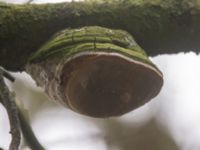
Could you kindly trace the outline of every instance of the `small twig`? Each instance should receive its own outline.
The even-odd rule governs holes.
[[[1,67],[0,68],[0,101],[6,109],[9,117],[11,129],[12,139],[9,150],[18,150],[18,148],[20,144],[20,127],[25,140],[30,148],[34,150],[45,150],[41,145],[34,134],[28,122],[18,106],[16,105],[14,96],[11,94],[4,81],[3,77],[5,77],[12,82],[15,80],[13,76],[8,72]],[[2,149],[0,148],[0,150],[4,150]]]
[[[1,71],[3,76],[12,82],[16,81],[15,80],[15,78],[8,72],[1,67],[0,66],[0,71]]]
[[[36,137],[33,131],[26,118],[23,114],[19,107],[17,107],[18,109],[18,113],[20,121],[21,129],[23,136],[28,146],[33,150],[45,150],[45,148],[43,148],[43,147],[39,142]]]
[[[11,94],[4,81],[3,76],[7,78],[12,81],[14,81],[14,78],[7,72],[1,68],[0,69],[0,101],[6,109],[7,111],[10,123],[11,130],[10,132],[12,135],[12,139],[9,150],[17,150],[20,144],[20,132],[19,121],[17,113],[16,105],[15,104],[13,95]]]
[[[29,0],[25,3],[28,4],[29,4],[33,2],[35,0]]]
[[[18,115],[17,108],[15,102],[14,97],[10,92],[4,81],[3,77],[6,77],[12,81],[13,78],[12,77],[8,72],[4,73],[6,72],[1,68],[0,69],[0,101],[3,105],[6,108],[7,112],[9,118],[11,131],[10,132],[12,136],[12,139],[10,145],[9,150],[18,150],[20,143],[21,138],[20,133],[20,125]]]

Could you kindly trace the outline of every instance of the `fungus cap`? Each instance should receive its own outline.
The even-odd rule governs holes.
[[[116,53],[111,53],[99,52],[91,53],[83,52],[82,54],[78,54],[73,57],[65,66],[63,72],[62,78],[65,98],[66,102],[71,109],[82,114],[94,117],[102,117],[119,116],[139,107],[149,101],[159,93],[163,83],[162,74],[156,69],[152,66],[129,58],[120,54]]]
[[[153,64],[144,51],[127,32],[120,30],[113,30],[96,26],[94,27],[85,27],[77,29],[68,29],[61,32],[52,37],[52,39],[45,44],[33,55],[27,68],[28,71],[36,81],[38,85],[43,87],[50,98],[75,111],[82,114],[94,117],[102,117],[119,116],[137,108],[149,101],[158,94],[162,86],[163,82],[162,72]]]

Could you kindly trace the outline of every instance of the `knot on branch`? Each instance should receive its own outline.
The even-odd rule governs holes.
[[[36,81],[38,85],[43,87],[50,98],[79,113],[95,117],[101,117],[118,116],[128,112],[142,105],[147,102],[158,94],[162,86],[163,82],[162,74],[156,66],[149,60],[147,55],[127,32],[120,30],[113,30],[95,26],[93,27],[85,27],[77,29],[67,29],[55,35],[31,57],[30,62],[26,67],[27,72],[31,74]]]

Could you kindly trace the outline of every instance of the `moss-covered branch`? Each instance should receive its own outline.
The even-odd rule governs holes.
[[[150,56],[167,53],[174,53],[184,51],[184,52],[192,50],[199,52],[200,50],[200,44],[199,40],[200,36],[200,0],[128,0],[110,0],[105,2],[101,1],[94,2],[90,1],[84,2],[77,2],[54,4],[32,5],[10,5],[0,4],[0,65],[4,66],[7,69],[14,71],[23,70],[31,54],[44,44],[53,34],[65,28],[72,28],[84,26],[96,25],[105,27],[122,29],[128,31],[145,50]]]

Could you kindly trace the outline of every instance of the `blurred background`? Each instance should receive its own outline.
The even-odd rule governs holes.
[[[31,77],[25,73],[12,73],[16,78],[16,82],[12,83],[6,81],[12,91],[16,92],[17,101],[23,108],[38,139],[47,150],[133,150],[200,150],[200,74],[200,57],[194,53],[190,53],[181,53],[174,55],[163,55],[152,58],[152,60],[160,69],[164,75],[164,85],[160,94],[150,102],[146,104],[138,109],[117,118],[96,119],[77,114],[53,102],[51,102],[41,89],[37,87]],[[10,130],[9,123],[5,109],[4,109],[0,103],[0,148],[8,149],[11,138],[9,131]],[[57,2],[63,2],[64,0],[36,0],[32,3]],[[18,3],[24,3],[28,0],[7,0],[7,2]],[[23,142],[20,149],[25,150],[29,150]]]

